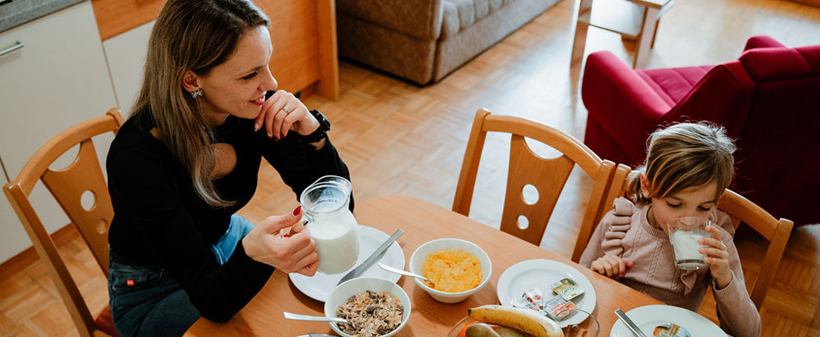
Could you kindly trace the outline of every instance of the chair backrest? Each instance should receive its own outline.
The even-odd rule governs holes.
[[[601,212],[601,202],[615,167],[611,161],[601,159],[580,141],[561,131],[542,123],[517,117],[492,115],[486,109],[479,109],[476,114],[463,162],[452,210],[465,215],[469,215],[479,165],[487,132],[507,133],[511,135],[509,168],[505,198],[500,229],[536,245],[540,243],[559,197],[575,165],[579,166],[594,182],[572,256],[573,261],[578,261],[588,241],[595,223],[596,217]],[[525,137],[552,147],[562,154],[559,158],[546,159],[535,154],[525,141]],[[537,200],[530,205],[522,196],[525,185],[533,185],[539,194]],[[519,216],[527,217],[527,225],[519,227]]]
[[[769,287],[772,283],[784,251],[794,223],[786,219],[776,219],[762,208],[730,189],[726,189],[718,202],[717,208],[727,213],[731,217],[735,230],[742,223],[744,223],[761,235],[769,242],[766,252],[761,263],[761,268],[755,281],[751,283],[747,282],[747,290],[754,304],[760,310]],[[606,205],[612,205],[614,200],[618,197],[627,195],[628,178],[629,168],[624,165],[619,165],[611,184],[608,194],[605,199]]]
[[[17,178],[6,185],[3,190],[33,243],[37,252],[47,269],[81,336],[93,336],[98,331],[93,318],[75,282],[72,278],[66,266],[48,232],[44,227],[29,199],[32,189],[39,180],[43,183],[80,233],[106,276],[108,271],[108,246],[107,233],[114,214],[107,187],[92,140],[94,136],[108,132],[116,132],[123,123],[123,119],[117,109],[111,109],[105,115],[76,125],[62,132],[50,140],[34,154],[21,170]],[[79,149],[76,159],[67,167],[56,171],[49,169],[50,165],[65,152],[79,145]],[[81,196],[88,191],[93,194],[94,204],[86,209],[81,203]]]
[[[793,222],[782,218],[778,220],[762,208],[732,190],[727,189],[718,201],[718,208],[729,214],[736,229],[742,221],[765,238],[769,243],[760,268],[757,279],[751,289],[747,288],[751,298],[755,305],[760,310],[769,287],[775,276],[793,227]]]

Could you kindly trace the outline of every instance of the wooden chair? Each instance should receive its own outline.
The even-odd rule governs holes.
[[[730,189],[726,189],[718,202],[717,208],[727,213],[731,217],[735,230],[743,222],[764,237],[769,243],[762,261],[757,279],[752,282],[747,281],[747,290],[755,306],[760,310],[769,287],[775,276],[793,227],[793,222],[783,218],[779,220],[775,218],[766,211],[754,203]],[[605,200],[605,205],[612,205],[615,198],[626,195],[627,191],[629,167],[621,164],[616,170],[607,196]],[[604,214],[609,210],[605,209]]]
[[[581,142],[566,133],[544,124],[538,122],[517,117],[492,115],[486,109],[479,109],[476,114],[463,162],[453,205],[453,211],[468,216],[470,211],[477,173],[487,132],[499,132],[511,134],[509,171],[500,229],[536,245],[540,243],[559,196],[565,186],[571,172],[576,164],[595,181],[580,228],[579,234],[572,256],[572,260],[578,262],[595,225],[596,218],[601,212],[601,202],[608,186],[615,167],[613,162],[601,159]],[[526,143],[525,137],[545,144],[564,154],[558,158],[546,159],[535,154]],[[524,200],[522,193],[526,185],[533,185],[538,190],[538,200],[531,205]],[[528,225],[519,227],[518,218],[523,215],[528,219]]]
[[[111,320],[109,306],[105,308],[96,322],[49,234],[44,227],[29,199],[30,194],[37,181],[41,180],[82,236],[106,277],[108,272],[108,246],[107,233],[114,214],[113,208],[106,184],[91,137],[108,132],[116,132],[123,123],[123,119],[117,109],[111,109],[105,115],[76,125],[62,132],[42,146],[24,166],[17,178],[6,185],[3,190],[31,239],[37,252],[55,283],[56,288],[81,336],[118,336]],[[78,155],[68,167],[57,171],[49,169],[50,165],[65,152],[79,144]],[[94,196],[94,204],[86,210],[81,203],[81,196],[89,190]]]

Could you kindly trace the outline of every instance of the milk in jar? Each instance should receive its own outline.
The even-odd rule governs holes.
[[[350,182],[345,178],[337,176],[324,176],[306,188],[300,196],[300,201],[305,212],[305,217],[308,222],[306,226],[315,243],[315,247],[319,260],[318,271],[327,274],[337,274],[348,270],[356,263],[359,253],[359,239],[356,220],[349,209],[349,202],[352,191]]]

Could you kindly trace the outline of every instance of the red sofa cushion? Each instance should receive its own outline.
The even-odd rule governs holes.
[[[661,99],[670,106],[674,106],[684,98],[692,89],[714,66],[701,66],[697,67],[669,68],[661,69],[635,70],[636,74],[650,86],[658,95]]]
[[[820,176],[816,172],[820,162],[820,45],[788,49],[768,36],[757,36],[748,40],[745,51],[737,60],[713,66],[642,70],[632,70],[608,51],[589,54],[582,84],[582,97],[588,111],[587,127],[584,142],[601,157],[635,167],[644,159],[647,136],[658,127],[672,122],[708,120],[725,126],[731,137],[735,138],[738,150],[735,154],[737,173],[733,188],[775,216],[793,220],[796,225],[820,223],[815,194],[820,188]]]

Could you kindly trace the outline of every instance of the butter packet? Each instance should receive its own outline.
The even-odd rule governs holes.
[[[576,309],[577,307],[574,303],[570,301],[566,301],[560,296],[556,296],[551,299],[545,303],[545,310],[550,317],[557,321],[561,321],[565,319],[569,316],[576,312],[571,309]]]
[[[584,290],[578,286],[576,282],[570,278],[564,278],[552,284],[550,287],[555,294],[560,296],[566,301],[570,301],[584,293]]]
[[[673,323],[668,323],[670,324],[656,326],[653,332],[653,336],[658,337],[692,337],[691,333],[687,330]]]

